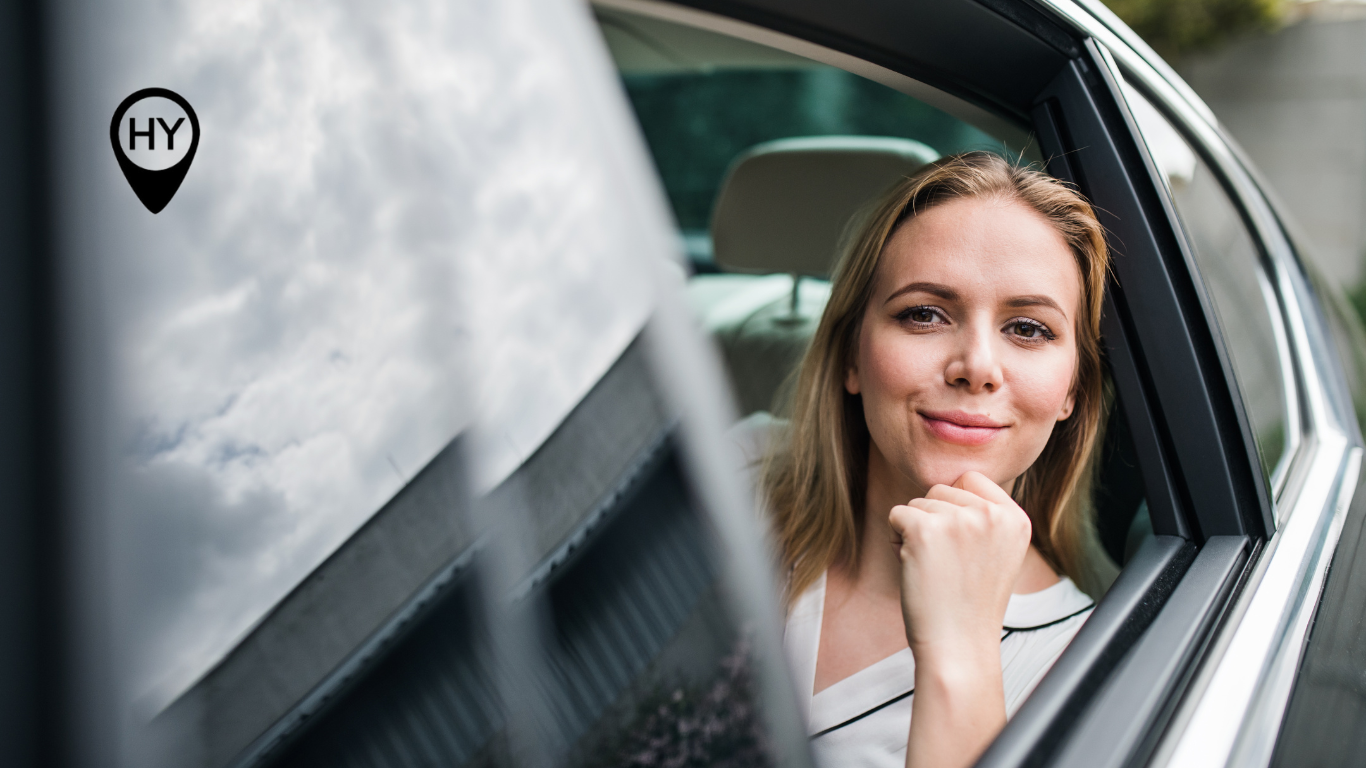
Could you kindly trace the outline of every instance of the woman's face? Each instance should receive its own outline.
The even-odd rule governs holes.
[[[885,245],[859,335],[855,363],[846,374],[846,390],[861,395],[873,450],[923,492],[936,484],[952,484],[968,469],[980,472],[1008,490],[1041,453],[1056,423],[1071,416],[1077,353],[1075,329],[1081,302],[1081,277],[1073,256],[1059,232],[1041,215],[1016,200],[959,199],[930,208],[902,225]]]

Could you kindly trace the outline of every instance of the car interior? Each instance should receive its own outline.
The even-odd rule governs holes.
[[[816,327],[829,294],[829,277],[845,236],[863,208],[899,180],[944,155],[982,148],[1041,165],[1037,141],[1016,147],[1017,136],[995,136],[977,126],[881,83],[762,44],[601,5],[595,14],[668,193],[693,272],[686,287],[690,306],[721,353],[742,417],[758,412],[783,413],[782,399]],[[1104,548],[1117,565],[1123,565],[1152,531],[1131,439],[1120,408],[1114,406],[1107,426],[1098,486],[1096,525]]]

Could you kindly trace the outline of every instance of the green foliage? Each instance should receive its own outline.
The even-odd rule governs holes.
[[[1170,61],[1182,54],[1209,48],[1233,36],[1246,32],[1273,29],[1280,20],[1284,7],[1284,0],[1103,0],[1109,7],[1160,54]]]

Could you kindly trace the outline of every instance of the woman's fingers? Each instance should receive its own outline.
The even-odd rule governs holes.
[[[974,471],[967,471],[955,482],[953,487],[961,489],[976,495],[992,503],[1013,505],[1014,501],[1001,487],[981,473]]]
[[[989,507],[1004,513],[1004,517],[997,518],[1006,521],[1018,530],[1020,535],[1028,538],[1032,537],[1032,521],[1029,517],[1001,487],[982,474],[974,471],[970,471],[963,474],[955,484],[963,489],[980,497],[989,502]]]
[[[945,501],[964,507],[984,508],[988,502],[981,496],[966,489],[939,484],[932,487],[924,498]]]
[[[977,541],[971,548],[986,551],[993,547],[987,541],[996,538],[1008,551],[1016,548],[1007,542],[1023,541],[1026,547],[1031,534],[1032,522],[1007,493],[987,477],[977,472],[966,472],[953,486],[937,485],[932,487],[925,497],[914,499],[893,509],[888,517],[899,547],[910,546],[909,551],[918,551],[933,541],[951,539],[962,542]]]
[[[975,505],[958,504],[947,500],[924,497],[910,501],[906,506],[932,513],[952,513],[960,510],[964,508],[976,508]]]
[[[907,504],[894,507],[889,514],[889,522],[899,549],[910,541],[909,547],[914,550],[926,545],[928,541],[939,537],[943,534],[934,532],[947,526],[952,527],[958,514],[962,512],[963,508],[945,501],[921,498],[913,500]]]
[[[904,505],[894,506],[889,515],[889,522],[894,534],[895,539],[898,545],[905,540],[909,531],[918,525],[916,516],[925,514],[923,510]]]
[[[1032,522],[1007,493],[988,478],[978,472],[967,472],[952,486],[937,485],[932,487],[925,497],[915,499],[893,510],[890,521],[901,543],[911,539],[921,540],[928,531],[920,530],[927,525],[944,531],[931,537],[954,531],[950,535],[955,537],[963,535],[973,538],[986,535],[989,530],[998,529],[1012,540],[1019,538],[1027,542],[1031,535]],[[926,515],[940,518],[933,522]]]

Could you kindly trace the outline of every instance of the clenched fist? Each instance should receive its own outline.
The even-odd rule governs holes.
[[[1031,520],[1006,492],[981,473],[969,471],[950,486],[934,485],[925,496],[890,510],[890,524],[900,538],[899,553],[902,564],[902,607],[908,641],[918,666],[966,650],[965,645],[987,644],[998,647],[1005,610],[1031,541]]]

